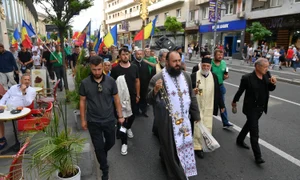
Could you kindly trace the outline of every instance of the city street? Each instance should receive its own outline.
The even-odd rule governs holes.
[[[266,163],[259,166],[255,164],[252,151],[239,148],[235,144],[235,140],[238,133],[246,120],[241,111],[243,97],[238,104],[238,114],[232,114],[230,106],[232,98],[237,90],[242,73],[230,72],[230,77],[225,84],[227,89],[226,102],[230,121],[235,125],[232,129],[223,131],[219,116],[214,119],[213,134],[222,147],[211,153],[205,153],[205,159],[197,159],[198,176],[189,179],[225,180],[227,179],[264,180],[268,179],[281,180],[295,180],[299,179],[300,171],[300,151],[299,153],[300,145],[299,141],[300,131],[299,113],[300,101],[300,86],[279,82],[277,84],[277,89],[273,92],[269,102],[269,112],[260,119],[260,141],[262,153]],[[123,157],[120,153],[121,142],[117,140],[116,144],[109,153],[110,175],[110,179],[115,180],[126,179],[137,180],[154,180],[166,180],[165,170],[161,163],[158,155],[159,147],[158,141],[151,131],[153,119],[151,106],[148,112],[149,118],[137,117],[133,126],[133,130],[135,137],[129,141],[128,155]],[[187,71],[191,73],[192,63],[187,63]],[[245,142],[250,145],[249,137]]]

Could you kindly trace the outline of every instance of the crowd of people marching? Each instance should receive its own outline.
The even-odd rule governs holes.
[[[82,81],[79,89],[81,122],[82,128],[89,131],[95,150],[96,156],[103,174],[102,179],[107,180],[109,176],[109,167],[107,161],[108,151],[114,146],[116,138],[121,140],[121,154],[125,156],[128,152],[128,138],[134,138],[133,124],[136,117],[141,116],[148,118],[150,104],[153,108],[153,124],[152,131],[158,137],[160,144],[160,150],[159,155],[166,168],[168,180],[184,180],[191,176],[197,175],[195,155],[200,158],[204,158],[202,134],[199,126],[201,122],[212,134],[213,116],[220,113],[224,130],[232,127],[227,115],[227,109],[224,104],[226,91],[224,82],[229,76],[228,69],[224,60],[224,49],[215,49],[212,59],[207,47],[200,50],[201,62],[194,67],[191,76],[186,72],[185,57],[182,51],[182,47],[177,47],[173,50],[161,49],[157,53],[149,48],[140,49],[133,44],[120,47],[103,47],[99,53],[92,50],[89,51],[89,57],[86,62],[91,70],[91,74]],[[242,77],[240,86],[232,102],[232,108],[236,109],[236,105],[245,90],[245,98],[243,106],[243,112],[246,116],[247,120],[236,141],[237,146],[247,149],[251,148],[243,140],[250,131],[250,140],[256,164],[264,163],[258,142],[258,121],[263,112],[267,112],[269,92],[275,90],[276,78],[269,75],[268,71],[270,59],[275,62],[277,57],[275,52],[271,58],[259,48],[251,53],[251,45],[247,49],[247,56],[256,58],[254,71]],[[1,84],[7,88],[19,83],[18,74],[30,72],[32,68],[47,68],[50,78],[54,82],[55,78],[54,73],[57,79],[63,79],[63,66],[69,67],[74,71],[81,47],[65,45],[64,49],[67,63],[63,65],[61,49],[59,45],[46,44],[42,45],[35,44],[32,49],[25,49],[22,45],[19,53],[12,46],[8,52],[0,43],[0,73]],[[5,147],[4,134],[0,140],[0,147]],[[292,57],[289,52],[287,54],[288,59],[293,60],[294,52]],[[63,90],[62,80],[58,89]]]

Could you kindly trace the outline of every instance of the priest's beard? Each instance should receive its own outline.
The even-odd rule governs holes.
[[[169,73],[171,77],[178,77],[181,73],[181,66],[177,66],[173,67],[166,67],[167,72]],[[177,68],[179,69],[176,69]]]
[[[208,76],[208,75],[210,71],[211,70],[203,70],[202,68],[201,73],[202,75],[207,76]]]

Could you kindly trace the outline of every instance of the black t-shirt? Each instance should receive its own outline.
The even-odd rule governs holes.
[[[257,49],[254,51],[256,54],[256,58],[262,57],[261,56],[261,50]]]
[[[117,86],[115,80],[109,76],[103,75],[102,81],[99,83],[94,80],[92,76],[93,75],[90,75],[82,81],[79,90],[79,94],[86,97],[87,109],[87,121],[92,122],[108,122],[113,121],[115,120],[114,111],[114,105],[112,100],[113,96],[117,94],[118,92]],[[101,92],[99,92],[99,87],[101,84],[102,88]]]
[[[71,61],[73,61],[73,65],[75,68],[76,65],[79,54],[78,54],[74,52],[71,56]]]
[[[109,54],[99,54],[100,57],[105,61],[112,61],[112,56]]]
[[[115,79],[116,80],[119,76],[124,75],[125,75],[125,79],[127,84],[130,95],[131,96],[136,96],[136,89],[135,82],[138,77],[139,79],[139,71],[137,66],[133,64],[128,68],[124,68],[120,66],[120,64],[119,63],[116,67],[112,68],[111,73],[111,77]]]
[[[18,54],[18,56],[19,60],[23,63],[29,62],[31,60],[31,56],[32,57],[30,52],[26,51],[27,52],[20,51]],[[26,67],[28,68],[31,68],[33,64],[34,63],[30,63],[29,65],[28,63]]]
[[[43,52],[42,58],[46,59],[46,66],[52,65],[51,64],[50,60],[51,52],[50,51],[47,51]]]

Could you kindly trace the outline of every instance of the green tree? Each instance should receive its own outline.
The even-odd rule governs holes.
[[[252,38],[253,41],[259,41],[264,39],[265,37],[273,35],[272,34],[272,32],[270,31],[259,22],[253,22],[251,26],[247,28],[246,27],[246,32],[247,32],[253,35]]]
[[[168,31],[172,33],[174,37],[175,41],[176,44],[176,36],[178,32],[184,32],[184,30],[182,26],[182,23],[177,21],[177,18],[175,17],[168,16],[165,22],[164,21],[164,26],[166,29],[166,31]]]
[[[61,48],[63,51],[64,47],[64,36],[67,32],[67,30],[71,27],[70,24],[71,21],[74,16],[79,14],[81,10],[83,10],[87,9],[93,5],[93,0],[31,0],[34,2],[40,5],[46,13],[47,15],[47,19],[53,24],[57,26],[58,30],[58,34],[61,38]],[[66,67],[64,66],[64,77],[63,77],[65,89],[68,90],[68,84],[66,74]],[[65,53],[66,52],[62,51],[63,55],[63,65],[66,65],[65,64]]]

